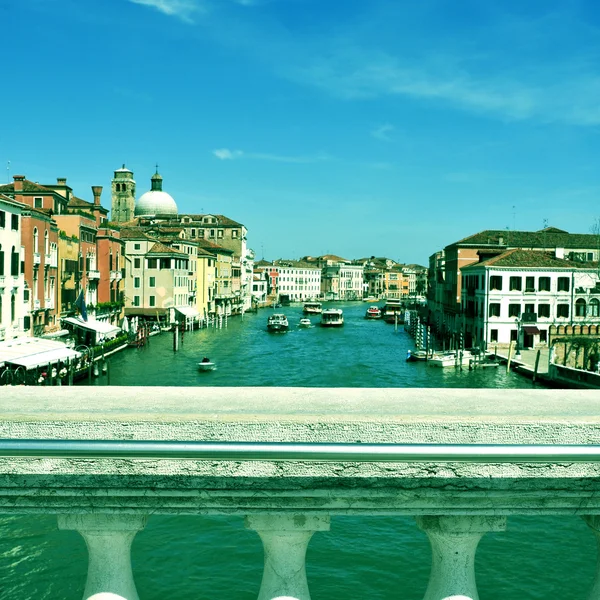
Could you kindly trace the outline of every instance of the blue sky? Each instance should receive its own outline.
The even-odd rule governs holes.
[[[123,162],[134,171],[139,195],[148,189],[156,163],[181,212],[222,213],[248,226],[250,246],[267,259],[334,253],[350,258],[374,255],[427,265],[427,256],[447,244],[483,229],[541,229],[544,223],[586,234],[600,214],[600,5],[594,0],[211,0],[5,0],[0,6],[4,48],[0,164],[43,184],[65,176],[78,196],[91,199],[90,185],[104,185],[103,204],[110,206],[110,179]]]

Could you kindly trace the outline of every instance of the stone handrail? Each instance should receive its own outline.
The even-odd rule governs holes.
[[[3,387],[0,397],[0,511],[6,514],[56,513],[60,528],[77,529],[85,539],[90,556],[84,598],[98,600],[138,599],[129,558],[131,542],[150,514],[244,514],[247,526],[260,534],[266,555],[259,599],[310,599],[304,564],[307,545],[313,533],[329,528],[330,515],[415,515],[417,526],[426,532],[432,545],[432,568],[425,600],[477,599],[474,560],[477,544],[485,532],[503,530],[508,514],[580,514],[600,537],[600,462],[600,395],[594,391],[536,390],[228,388],[120,388],[76,387],[21,388]],[[195,449],[208,454],[156,454],[158,449]],[[589,598],[600,599],[599,577]],[[135,454],[141,447],[156,453]],[[210,455],[225,449],[233,454]],[[277,455],[286,448],[296,453]]]

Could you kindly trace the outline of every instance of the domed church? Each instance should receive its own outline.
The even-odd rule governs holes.
[[[157,169],[151,180],[151,190],[144,193],[136,202],[134,212],[134,217],[177,216],[178,212],[177,206],[172,196],[162,190],[162,185],[163,179]]]

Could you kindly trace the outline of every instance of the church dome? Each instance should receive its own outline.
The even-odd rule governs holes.
[[[146,216],[169,215],[178,215],[177,205],[171,195],[162,190],[162,177],[156,172],[151,179],[151,190],[143,194],[136,203],[134,211],[134,216],[139,217]]]

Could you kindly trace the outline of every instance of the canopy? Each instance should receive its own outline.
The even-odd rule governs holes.
[[[52,357],[56,356],[55,361],[68,359],[71,351],[64,343],[52,340],[28,337],[22,337],[0,343],[0,367],[7,363],[12,364],[21,364],[16,362],[26,357],[37,356],[49,352],[56,351],[56,355],[52,355]],[[48,356],[44,358],[41,364],[47,364],[53,360],[47,360]]]
[[[199,316],[199,312],[194,308],[190,306],[178,306],[173,308],[182,314],[187,318],[193,319],[198,317]]]
[[[9,364],[23,367],[27,370],[56,363],[60,361],[64,362],[68,360],[72,360],[79,357],[80,353],[66,347],[64,347],[17,358],[7,361]]]
[[[541,333],[537,326],[523,326],[523,329],[524,333],[533,335]]]
[[[108,339],[114,338],[121,330],[121,329],[106,322],[92,320],[84,321],[80,319],[72,317],[67,317],[63,319],[63,322],[68,323],[80,328],[95,332]]]

